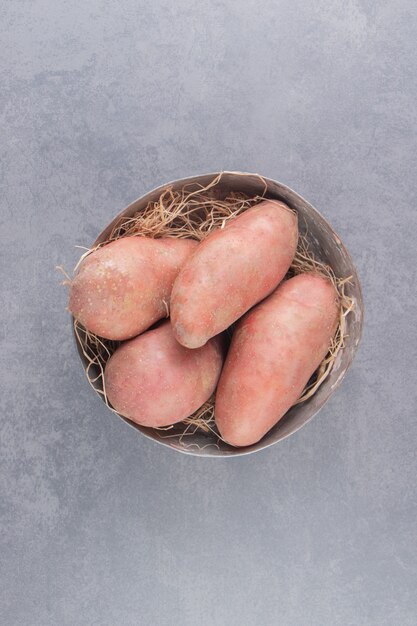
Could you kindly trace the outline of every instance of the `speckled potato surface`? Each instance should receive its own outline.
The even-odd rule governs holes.
[[[198,244],[194,240],[170,238],[153,239],[144,237],[126,237],[112,242],[93,252],[84,259],[70,287],[69,310],[89,331],[107,339],[122,340],[136,336],[167,315],[173,283],[181,267]]]
[[[221,336],[215,337],[199,349],[191,350],[180,345],[174,337],[170,323],[166,321],[156,328],[121,344],[106,364],[105,373],[105,385],[107,396],[114,409],[122,415],[142,425],[156,427],[168,425],[182,420],[190,415],[209,399],[215,390],[223,362],[223,345]]]
[[[210,234],[198,247],[183,266],[174,284],[171,300],[171,317],[174,333],[178,341],[187,347],[194,348],[204,345],[209,338],[223,331],[245,313],[248,309],[271,293],[286,273],[295,254],[298,236],[297,216],[280,201],[264,200],[228,222],[223,229],[219,229]]]
[[[337,326],[339,314],[339,300],[335,288],[329,279],[315,274],[301,274],[282,283],[275,292],[249,312],[237,324],[216,393],[215,420],[223,439],[235,446],[246,446],[258,442],[299,398],[309,379],[326,355]]]

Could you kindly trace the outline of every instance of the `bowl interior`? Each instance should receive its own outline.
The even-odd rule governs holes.
[[[214,434],[198,431],[181,436],[184,428],[178,425],[167,431],[163,431],[140,426],[121,416],[124,421],[147,437],[181,452],[201,456],[237,456],[257,451],[276,443],[294,433],[312,418],[326,402],[340,383],[352,361],[361,337],[363,318],[363,303],[360,285],[356,270],[344,245],[327,221],[305,200],[291,189],[281,183],[252,174],[233,172],[223,172],[217,187],[220,193],[231,191],[241,191],[251,196],[264,194],[266,184],[266,197],[283,201],[298,212],[300,233],[306,235],[312,250],[317,259],[331,266],[336,276],[341,278],[352,277],[346,292],[354,301],[353,311],[347,316],[347,335],[344,347],[340,350],[329,375],[314,395],[305,402],[295,406],[270,430],[260,442],[245,448],[234,448],[218,440]],[[190,188],[208,185],[218,173],[214,173],[179,180],[168,183],[148,193],[131,204],[115,218],[109,226],[100,234],[95,243],[105,241],[115,223],[122,217],[128,217],[145,208],[149,201],[156,200],[167,186],[180,189],[185,185]],[[85,366],[85,359],[77,343],[78,351]]]

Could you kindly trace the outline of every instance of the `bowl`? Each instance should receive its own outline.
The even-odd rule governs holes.
[[[329,375],[313,396],[304,402],[292,407],[280,421],[256,444],[243,448],[235,448],[218,440],[213,433],[205,433],[200,430],[182,437],[183,428],[177,425],[168,431],[149,428],[135,424],[123,416],[118,416],[127,424],[146,437],[177,451],[198,456],[232,457],[253,453],[275,444],[293,434],[313,418],[334,393],[344,377],[355,355],[361,337],[363,322],[363,302],[360,284],[356,269],[348,252],[340,238],[321,214],[301,196],[284,184],[255,174],[226,171],[222,173],[218,188],[220,192],[238,191],[253,196],[265,193],[265,197],[283,201],[298,212],[300,233],[307,237],[313,253],[318,260],[330,266],[337,278],[352,277],[346,289],[346,293],[353,301],[353,309],[346,318],[346,337],[343,347],[339,352]],[[144,209],[149,202],[157,200],[161,193],[168,187],[180,189],[185,185],[190,189],[208,185],[221,172],[217,172],[176,180],[165,184],[140,197],[119,213],[97,238],[94,245],[106,240],[115,224],[122,218],[132,216],[139,211]],[[78,354],[85,369],[87,362],[77,341]],[[100,398],[105,402],[96,385],[96,390]]]

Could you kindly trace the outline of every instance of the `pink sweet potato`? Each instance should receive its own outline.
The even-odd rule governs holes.
[[[216,394],[215,413],[216,424],[223,438],[233,446],[247,446],[258,442],[299,398],[309,379],[326,355],[337,326],[339,311],[339,300],[334,287],[329,279],[315,274],[301,274],[285,282],[269,297],[253,309],[237,324]]]
[[[228,222],[223,229],[216,230],[201,243],[182,268],[174,284],[171,300],[171,319],[175,336],[180,343],[189,348],[194,348],[204,345],[209,338],[223,331],[255,304],[270,294],[287,272],[295,253],[298,238],[297,217],[284,203],[271,200],[265,200]]]
[[[110,243],[87,256],[81,264],[78,272],[71,285],[68,310],[90,331],[106,339],[121,340],[133,337],[150,327],[153,323],[167,315],[172,287],[175,279],[180,269],[197,244],[193,240],[169,238],[154,239],[143,237],[125,237]]]
[[[108,398],[114,409],[122,415],[141,425],[156,427],[168,425],[183,420],[207,401],[214,391],[220,374],[223,361],[222,337],[218,336],[209,341],[205,346],[195,350],[190,350],[182,346],[175,340],[170,323],[166,321],[156,328],[121,344],[105,365],[105,386]]]

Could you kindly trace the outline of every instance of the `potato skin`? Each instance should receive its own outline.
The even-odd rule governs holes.
[[[198,247],[182,268],[174,284],[171,300],[171,319],[176,339],[186,347],[193,348],[201,346],[211,337],[223,331],[255,304],[270,294],[284,276],[295,254],[298,236],[297,217],[286,205],[278,201],[266,200],[249,209],[236,218],[229,221],[223,229],[219,229],[210,234]]]
[[[198,243],[192,240],[168,238],[154,239],[143,237],[125,237],[110,243],[87,256],[80,266],[79,270],[70,287],[69,310],[89,331],[107,339],[122,340],[138,335],[167,314],[173,283],[180,269]]]
[[[114,409],[122,415],[139,424],[152,427],[165,426],[183,420],[201,406],[214,392],[223,365],[223,345],[221,336],[215,337],[198,350],[190,350],[182,346],[175,340],[170,323],[166,321],[159,326],[121,344],[106,364],[104,377],[107,396]]]
[[[301,274],[282,283],[273,294],[249,312],[237,325],[216,393],[215,420],[222,437],[233,446],[246,446],[256,443],[270,430],[298,399],[309,379],[326,355],[337,327],[339,312],[339,298],[330,280],[316,274]]]

